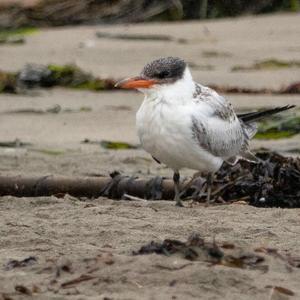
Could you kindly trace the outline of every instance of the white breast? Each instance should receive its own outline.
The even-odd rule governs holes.
[[[191,118],[193,107],[185,103],[174,105],[162,98],[157,97],[153,98],[146,97],[136,116],[136,124],[139,138],[144,149],[157,159],[171,168],[177,170],[184,168],[188,168],[203,171],[216,171],[221,165],[223,161],[221,158],[212,155],[200,147],[195,141],[192,136],[191,123]]]

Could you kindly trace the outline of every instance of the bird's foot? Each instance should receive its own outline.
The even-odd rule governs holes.
[[[210,197],[208,197],[206,198],[205,207],[208,207],[212,204],[213,200],[212,203]]]
[[[175,206],[180,207],[184,207],[182,200],[180,198],[179,194],[176,194],[174,199],[175,203]]]
[[[184,206],[181,200],[178,201],[177,200],[175,206],[180,207],[184,207]]]
[[[207,176],[207,180],[206,184],[207,186],[207,190],[206,205],[204,206],[208,207],[211,203],[211,191],[213,180],[213,175],[210,173],[209,172]]]

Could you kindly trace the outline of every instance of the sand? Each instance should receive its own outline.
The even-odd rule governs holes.
[[[5,197],[0,200],[1,209],[5,214],[1,221],[1,263],[5,264],[10,259],[23,259],[29,256],[34,256],[38,259],[37,263],[31,266],[8,271],[0,270],[1,292],[11,295],[13,299],[22,299],[14,290],[15,285],[22,285],[32,290],[37,290],[34,294],[37,299],[120,299],[224,299],[286,299],[284,295],[280,298],[271,297],[272,290],[266,286],[280,286],[299,294],[299,269],[288,267],[287,263],[278,258],[265,255],[266,260],[263,264],[269,267],[268,271],[242,269],[208,264],[204,262],[191,262],[179,257],[166,257],[153,254],[148,256],[132,256],[132,252],[152,240],[160,241],[166,238],[185,240],[193,232],[197,232],[211,242],[214,237],[217,242],[230,242],[250,252],[257,247],[270,247],[279,249],[283,254],[295,252],[299,247],[299,241],[296,237],[299,231],[299,210],[260,209],[243,205],[219,206],[207,208],[199,207],[178,209],[172,203],[163,201],[151,202],[139,202],[117,201],[100,199],[82,202],[67,196],[63,199],[50,198],[20,199]],[[62,284],[84,275],[89,275],[95,278],[64,288]],[[71,268],[70,272],[62,271],[57,276],[57,269],[66,264]]]
[[[203,260],[192,262],[177,255],[168,257],[153,254],[146,256],[133,256],[131,252],[152,241],[161,241],[167,238],[184,241],[195,231],[208,241],[215,240],[217,244],[232,243],[239,251],[253,254],[255,249],[263,247],[275,248],[283,256],[297,256],[299,252],[299,209],[257,208],[242,204],[222,205],[207,207],[200,205],[188,205],[184,208],[177,208],[169,201],[115,201],[103,198],[95,199],[77,199],[67,195],[63,198],[50,197],[30,198],[0,197],[0,299],[87,299],[279,299],[300,298],[299,280],[300,269],[292,266],[282,257],[263,253],[265,269],[236,268],[220,265],[213,265]],[[300,33],[297,25],[298,15],[282,14],[270,16],[237,18],[232,20],[125,26],[107,26],[46,29],[28,37],[25,46],[1,46],[0,67],[7,70],[18,70],[26,63],[75,63],[99,76],[123,77],[137,74],[146,61],[158,56],[179,55],[199,65],[214,65],[214,71],[192,69],[196,79],[205,84],[235,85],[258,88],[264,87],[278,88],[297,80],[300,74],[300,68],[244,72],[230,72],[231,67],[238,65],[249,65],[259,59],[272,58],[291,60],[300,60]],[[98,145],[81,144],[82,140],[120,140],[134,144],[138,143],[134,126],[134,116],[142,98],[141,94],[128,92],[108,92],[98,93],[60,89],[34,91],[24,95],[0,95],[0,141],[20,140],[32,144],[23,148],[0,147],[0,174],[45,175],[50,174],[74,176],[105,175],[116,169],[127,175],[148,176],[160,175],[171,176],[170,169],[156,163],[142,149],[117,151],[103,149]],[[226,95],[237,110],[254,109],[286,104],[297,104],[300,96],[248,95]],[[187,39],[188,43],[124,41],[95,38],[96,31],[127,33],[150,33],[157,32]],[[264,142],[255,140],[250,144],[253,149],[264,147],[286,154],[289,149],[299,148],[299,135],[290,139]],[[63,110],[58,114],[17,113],[13,111],[24,109],[46,110],[58,104]],[[22,260],[31,256],[38,260],[31,265],[7,270],[10,259]],[[203,51],[229,52],[229,56],[204,57]],[[296,295],[290,297],[282,289],[274,287],[283,287]],[[188,176],[193,173],[186,169],[182,175]]]

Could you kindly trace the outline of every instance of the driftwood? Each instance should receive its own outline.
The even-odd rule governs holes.
[[[52,175],[40,177],[6,176],[0,176],[0,196],[9,195],[19,197],[27,197],[50,196],[50,195],[61,196],[68,194],[77,197],[95,198],[100,196],[104,196],[115,199],[120,199],[125,194],[131,195],[136,197],[148,199],[164,199],[169,200],[174,198],[174,188],[172,180],[167,179],[163,179],[159,177],[148,180],[122,176],[116,173],[111,176],[113,177],[82,177],[73,178],[61,176],[52,176]]]
[[[224,203],[231,203],[235,201],[242,200],[251,205],[263,207],[280,207],[293,208],[300,207],[300,158],[284,157],[276,153],[268,152],[258,152],[257,156],[262,161],[257,164],[241,161],[233,167],[223,163],[222,167],[216,174],[212,189],[212,200]],[[95,198],[101,196],[113,199],[136,199],[171,200],[174,196],[174,186],[172,180],[157,176],[151,179],[142,179],[122,175],[115,171],[108,177],[94,177],[72,178],[57,176],[29,177],[15,176],[16,177],[0,176],[0,196],[9,195],[20,197],[51,196],[62,197],[67,194],[77,197]],[[182,182],[182,199],[193,199],[202,202],[206,200],[206,184],[205,177],[199,176],[188,185]]]

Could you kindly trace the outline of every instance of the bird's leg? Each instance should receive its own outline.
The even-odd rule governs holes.
[[[207,192],[206,205],[208,206],[210,204],[211,190],[212,185],[213,181],[213,173],[208,173],[207,176]]]
[[[186,190],[190,188],[196,178],[201,176],[201,172],[198,172],[194,173],[192,177],[188,182],[188,183],[184,185],[184,190]]]
[[[174,183],[175,195],[174,199],[176,202],[176,206],[183,207],[182,200],[181,202],[180,195],[180,190],[179,186],[180,180],[180,175],[178,171],[174,171],[173,178]]]

